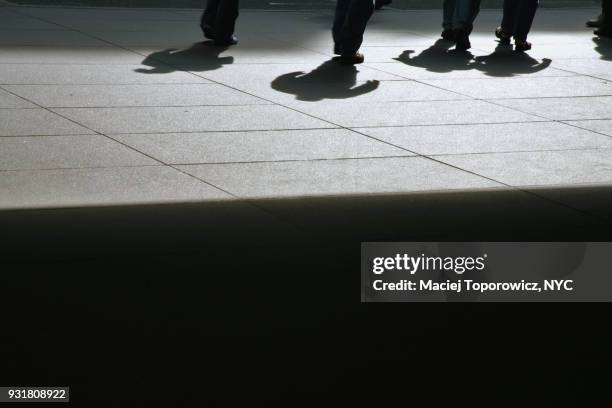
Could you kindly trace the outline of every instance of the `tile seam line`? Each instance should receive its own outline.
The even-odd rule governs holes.
[[[264,106],[269,106],[273,104],[269,103],[258,103],[256,104],[227,104],[223,105],[219,104],[206,105],[208,104],[188,105],[123,105],[101,106],[46,106],[50,109],[99,109],[97,110],[106,109],[143,109],[158,108],[162,109],[171,108],[188,108],[223,107],[241,107]],[[11,109],[21,109],[21,108],[0,108],[8,110]],[[38,109],[38,107],[34,108],[30,107],[31,108],[22,108],[24,109]]]
[[[370,160],[374,159],[378,160],[412,158],[424,157],[425,156],[436,157],[486,155],[500,154],[507,155],[521,153],[551,153],[574,152],[612,150],[612,146],[608,147],[584,147],[564,149],[517,150],[498,151],[476,152],[454,153],[410,153],[403,155],[365,156],[336,157],[326,158],[289,159],[269,160],[233,161],[199,162],[172,162],[171,165],[184,166],[212,166],[230,164],[255,164],[288,163],[338,161],[363,160]]]
[[[139,164],[137,165],[127,165],[105,166],[93,166],[71,167],[60,167],[38,168],[7,169],[0,169],[0,173],[6,173],[29,172],[41,172],[64,171],[76,171],[83,170],[110,169],[139,168],[158,167],[160,168],[169,167],[164,165],[158,164]]]
[[[185,134],[187,135],[205,133],[238,133],[273,132],[296,131],[334,130],[343,130],[343,128],[337,127],[322,127],[320,128],[299,128],[277,129],[256,129],[234,130],[206,130],[190,131],[152,132],[119,133],[115,132],[105,132],[111,136],[128,136],[155,135],[167,135],[176,134],[180,135]],[[105,135],[101,132],[96,132],[94,133],[55,134],[36,134],[10,135],[0,136],[0,138],[36,137],[80,136],[84,136]],[[43,109],[41,108],[28,108],[31,109]]]

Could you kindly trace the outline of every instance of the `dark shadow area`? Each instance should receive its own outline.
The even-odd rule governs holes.
[[[135,69],[136,72],[148,74],[163,74],[178,71],[190,71],[199,72],[215,70],[221,68],[223,65],[232,64],[234,60],[232,56],[223,57],[218,56],[229,47],[225,46],[217,46],[211,41],[205,41],[194,44],[189,48],[183,50],[171,49],[167,49],[155,52],[147,56],[141,63],[152,68],[148,69]]]
[[[414,67],[423,68],[430,72],[441,73],[447,73],[455,71],[459,71],[473,69],[469,62],[473,59],[473,55],[469,52],[462,52],[449,49],[454,46],[451,42],[439,39],[431,46],[416,56],[413,50],[406,50],[398,57],[393,59]]]
[[[525,53],[518,53],[513,51],[512,46],[508,46],[499,44],[496,48],[494,52],[489,55],[475,57],[471,65],[476,69],[481,71],[489,76],[498,77],[510,77],[521,74],[533,74],[546,69],[551,65],[552,59],[544,58],[541,62]]]
[[[422,68],[434,73],[445,73],[475,69],[479,70],[490,76],[499,77],[510,77],[520,74],[532,74],[543,70],[549,67],[551,63],[550,59],[545,58],[541,62],[533,58],[526,53],[517,53],[513,51],[511,46],[498,45],[492,54],[485,56],[474,57],[472,53],[450,50],[453,44],[440,38],[431,46],[416,56],[412,50],[405,50],[396,60],[411,66]]]
[[[609,61],[612,61],[612,39],[608,38],[598,37],[593,37],[593,41],[595,45],[595,50],[601,54],[601,59]]]
[[[413,397],[405,392],[407,384],[429,398],[443,388],[446,396],[436,396],[436,402],[474,399],[464,392],[476,384],[478,399],[496,400],[502,393],[505,401],[519,404],[526,400],[546,406],[560,406],[599,397],[593,390],[606,390],[607,377],[597,374],[611,363],[610,304],[360,304],[360,242],[365,241],[465,241],[583,241],[612,240],[610,219],[591,217],[525,193],[505,189],[462,192],[254,200],[249,203],[234,201],[138,206],[1,212],[3,273],[0,277],[0,303],[8,326],[0,332],[0,383],[71,385],[72,406],[102,407],[117,406],[191,407],[260,405],[285,407],[342,406],[384,406]],[[537,194],[584,204],[596,202],[610,215],[612,187],[538,189]],[[508,393],[504,392],[519,379],[521,384]],[[261,208],[277,217],[262,216]]]
[[[351,65],[342,65],[332,59],[325,62],[315,69],[308,73],[302,72],[293,72],[282,75],[278,77],[271,83],[271,87],[280,92],[296,95],[296,99],[304,101],[320,101],[324,99],[345,99],[365,94],[373,91],[377,89],[379,85],[379,81],[373,80],[367,81],[358,85],[357,80],[358,71],[356,67]]]

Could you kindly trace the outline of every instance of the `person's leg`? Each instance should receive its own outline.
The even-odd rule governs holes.
[[[480,0],[456,0],[456,4],[454,17],[453,24],[454,29],[463,29],[467,30],[468,34],[472,31],[474,22],[480,10]]]
[[[513,36],[515,31],[520,0],[504,0],[503,16],[501,26],[503,32],[509,37]]]
[[[455,0],[444,0],[443,5],[443,19],[442,24],[443,30],[441,34],[442,38],[448,41],[454,41],[453,23],[455,8]]]
[[[511,38],[515,30],[517,15],[518,5],[520,0],[504,0],[502,23],[495,31],[495,35],[499,40],[500,44],[509,45],[511,41]]]
[[[355,57],[363,41],[363,36],[368,21],[374,10],[374,0],[350,0],[344,21],[338,21],[339,26],[335,26],[336,38],[340,38],[341,50],[342,57]],[[358,59],[363,59],[363,56]]]
[[[473,28],[473,24],[480,9],[480,0],[457,0],[456,3],[455,13],[453,25],[454,27],[455,39],[457,43],[457,50],[466,50],[472,47],[469,40],[469,36]]]
[[[215,38],[215,23],[217,12],[220,0],[208,0],[201,19],[200,26],[203,31],[206,38],[213,39]]]
[[[527,40],[527,37],[532,25],[538,6],[538,0],[520,0],[516,2],[519,4],[518,17],[513,35],[516,41],[521,41],[523,42]]]
[[[595,33],[601,36],[612,37],[612,0],[602,0],[602,22],[601,26]]]
[[[593,19],[591,19],[586,22],[586,26],[588,27],[597,28],[601,27],[603,20],[603,13]],[[603,8],[603,3],[607,0],[603,0],[602,5]]]
[[[473,29],[473,25],[478,15],[480,10],[481,0],[471,0],[470,2],[469,15],[468,23],[467,25],[468,33],[471,33]]]
[[[234,36],[235,24],[239,14],[239,0],[220,0],[220,2],[217,11],[215,23],[216,41],[227,45],[236,43],[236,40]]]
[[[351,0],[337,0],[334,19],[332,30],[332,36],[334,43],[334,54],[342,54],[343,44],[343,29],[348,12]]]
[[[453,30],[453,22],[455,10],[456,2],[455,0],[444,0],[443,5],[443,19],[442,26],[443,30]]]

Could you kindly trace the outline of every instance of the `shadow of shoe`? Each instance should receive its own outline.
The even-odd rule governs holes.
[[[612,39],[604,37],[593,37],[593,41],[595,44],[595,50],[601,55],[601,59],[605,60],[612,61]]]
[[[229,47],[225,46],[216,46],[212,41],[198,42],[186,49],[167,49],[151,53],[141,63],[151,69],[139,68],[134,71],[146,74],[159,74],[170,73],[176,71],[192,71],[199,72],[215,70],[221,68],[223,65],[232,64],[234,60],[232,56],[224,57],[218,56]]]
[[[379,81],[375,80],[368,81],[358,84],[357,79],[357,73],[359,72],[355,66],[341,65],[336,62],[332,59],[325,62],[309,73],[301,72],[293,72],[281,75],[272,81],[271,87],[277,91],[295,95],[297,100],[306,101],[320,101],[324,99],[345,99],[365,94],[373,91],[377,89],[379,85]]]
[[[439,73],[446,73],[459,70],[467,70],[471,69],[470,62],[474,56],[468,51],[459,51],[449,50],[454,44],[450,42],[439,38],[434,44],[417,55],[412,55],[416,52],[412,50],[406,50],[398,57],[394,59],[405,64],[415,67],[427,69],[427,71]]]
[[[539,61],[525,53],[514,52],[511,46],[500,44],[496,48],[494,52],[489,55],[476,57],[472,63],[473,68],[481,71],[489,76],[500,77],[511,77],[520,74],[533,74],[548,68],[552,62],[551,59],[545,58]]]

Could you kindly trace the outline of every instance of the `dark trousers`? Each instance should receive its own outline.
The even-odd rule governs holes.
[[[217,39],[223,40],[228,39],[234,34],[235,24],[239,14],[239,4],[238,0],[208,0],[207,4],[201,19],[201,25],[203,29],[206,28],[211,29]]]
[[[336,9],[332,32],[335,48],[343,55],[352,55],[358,51],[363,41],[363,36],[367,23],[371,16],[374,10],[374,0],[337,0]]]
[[[602,3],[602,28],[603,28],[608,31],[612,31],[612,0],[603,0]]]
[[[525,41],[530,30],[535,16],[538,5],[538,0],[505,0],[502,24],[502,29],[504,33],[510,36],[514,36],[515,40]]]
[[[481,0],[445,0],[443,3],[443,23],[442,25],[445,30],[458,29],[464,29],[468,32],[471,32],[473,28],[473,24],[480,10]]]

